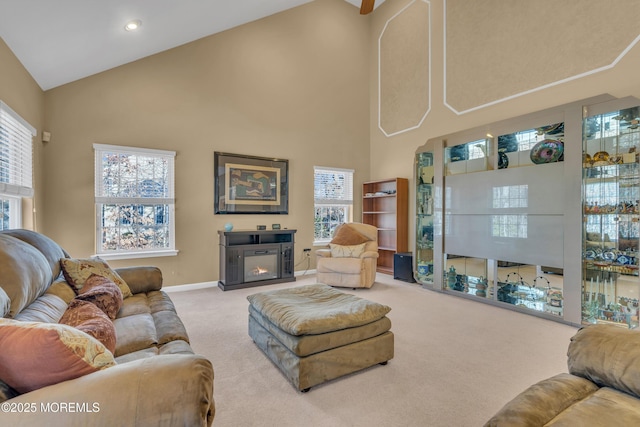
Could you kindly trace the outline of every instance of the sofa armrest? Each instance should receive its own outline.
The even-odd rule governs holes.
[[[489,427],[537,427],[545,425],[568,407],[597,391],[599,387],[590,381],[574,375],[564,373],[541,381],[531,386],[517,396],[496,413],[484,426]]]
[[[108,427],[117,425],[140,426],[211,426],[215,412],[213,396],[213,369],[210,361],[199,355],[174,354],[149,357],[122,364],[78,378],[26,393],[5,402],[17,408],[30,408],[34,411],[0,412],[0,425],[25,426],[41,425],[67,427]]]
[[[316,250],[316,256],[318,257],[327,258],[331,258],[331,250],[329,249],[320,249]]]
[[[117,268],[115,270],[127,284],[133,294],[160,290],[162,287],[163,279],[161,270],[159,268],[151,266],[136,266],[134,267]]]

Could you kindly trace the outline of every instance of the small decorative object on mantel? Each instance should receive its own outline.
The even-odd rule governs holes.
[[[281,225],[279,224],[272,224],[272,230],[279,230],[281,229]]]
[[[266,225],[257,225],[257,230],[266,230]]]
[[[227,231],[228,232],[233,230],[233,224],[229,222],[228,224],[227,222],[224,226],[225,231]]]

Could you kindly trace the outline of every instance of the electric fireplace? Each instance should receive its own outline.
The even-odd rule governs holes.
[[[262,230],[218,231],[220,240],[220,277],[218,285],[222,290],[229,290],[284,282],[295,281],[294,272],[294,234],[296,230],[282,229],[284,230]]]

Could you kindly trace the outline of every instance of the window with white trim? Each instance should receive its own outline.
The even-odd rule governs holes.
[[[94,144],[95,158],[96,245],[96,253],[102,257],[111,259],[175,255],[175,227],[174,170],[175,152],[130,147]]]
[[[0,229],[18,228],[22,227],[22,216],[21,212],[22,198],[33,198],[33,146],[32,139],[36,134],[36,130],[9,107],[4,102],[0,101]]]
[[[351,222],[352,218],[353,204],[353,170],[314,166],[314,206],[315,210],[314,231],[314,243],[325,243],[330,241],[337,226],[346,222]]]

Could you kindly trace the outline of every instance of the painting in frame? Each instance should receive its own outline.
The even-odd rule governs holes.
[[[214,214],[288,214],[288,162],[289,160],[218,152],[214,152]]]

